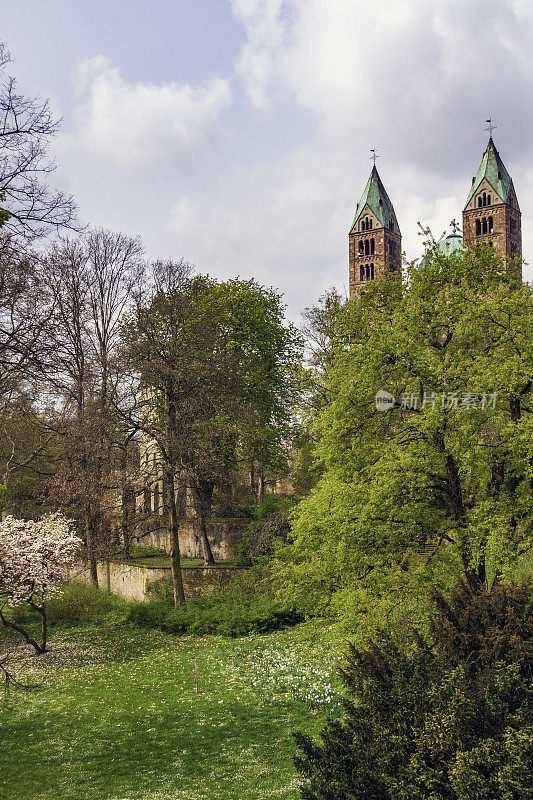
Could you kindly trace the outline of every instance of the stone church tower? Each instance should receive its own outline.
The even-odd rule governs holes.
[[[521,265],[520,260],[522,253],[521,228],[521,214],[512,180],[503,163],[491,136],[476,176],[472,180],[472,184],[463,213],[463,239],[466,246],[478,243],[487,243],[494,247],[495,252],[503,258],[511,269],[517,269],[521,278]],[[514,256],[516,265],[512,260]]]
[[[349,289],[350,299],[356,297],[363,286],[385,272],[401,272],[401,234],[393,207],[374,165],[362,196],[357,206],[355,215],[349,235]]]

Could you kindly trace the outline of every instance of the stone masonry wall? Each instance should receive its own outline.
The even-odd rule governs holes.
[[[98,582],[99,588],[121,597],[129,601],[146,602],[149,598],[149,589],[156,584],[162,582],[171,583],[171,570],[167,568],[146,567],[124,562],[98,561]],[[228,585],[230,581],[240,573],[244,568],[214,566],[216,567],[183,567],[182,571],[185,594],[187,598],[212,594]],[[70,578],[83,583],[91,583],[89,568],[87,564],[82,562],[71,571]]]

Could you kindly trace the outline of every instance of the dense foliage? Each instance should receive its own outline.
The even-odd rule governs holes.
[[[316,383],[319,409],[312,426],[315,461],[323,472],[310,496],[299,505],[294,519],[292,543],[278,551],[276,572],[280,593],[296,599],[309,613],[333,608],[348,617],[352,627],[371,626],[389,616],[395,625],[427,613],[427,589],[432,582],[443,588],[459,573],[484,581],[508,573],[532,545],[532,483],[533,299],[530,286],[518,283],[513,272],[505,272],[490,247],[448,256],[436,250],[410,269],[403,292],[394,279],[375,281],[355,304],[330,306],[315,317],[328,333]],[[379,409],[374,399],[380,390],[393,399]]]
[[[212,598],[199,598],[189,600],[186,605],[175,608],[166,600],[131,605],[128,620],[142,627],[152,627],[163,631],[180,635],[197,635],[216,634],[234,637],[243,636],[250,633],[263,633],[294,625],[303,619],[300,613],[288,605],[283,605],[269,596],[260,594],[252,597],[228,592],[219,594]]]
[[[301,734],[296,737],[301,751],[296,763],[305,780],[300,793],[307,800],[378,800],[478,800],[498,798],[524,800],[531,797],[531,776],[533,772],[533,608],[530,584],[496,586],[490,593],[463,580],[456,585],[448,600],[434,592],[438,610],[432,621],[433,644],[417,636],[416,645],[409,649],[400,648],[389,638],[362,651],[352,646],[342,676],[351,699],[344,702],[344,718],[327,724],[318,744]]]

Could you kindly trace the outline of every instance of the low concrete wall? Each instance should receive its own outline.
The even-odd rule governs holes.
[[[149,599],[150,588],[160,582],[171,582],[171,568],[138,566],[131,563],[110,561],[99,561],[97,565],[99,588],[119,596],[127,600],[143,602]],[[223,588],[245,568],[216,566],[214,567],[183,567],[182,572],[185,594],[188,598],[203,595],[209,595]],[[91,582],[89,567],[86,563],[81,563],[69,573],[71,579],[87,583]]]

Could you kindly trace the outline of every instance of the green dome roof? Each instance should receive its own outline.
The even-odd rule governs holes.
[[[455,252],[463,249],[463,237],[457,233],[452,233],[437,243],[435,249],[447,255],[449,255]]]

